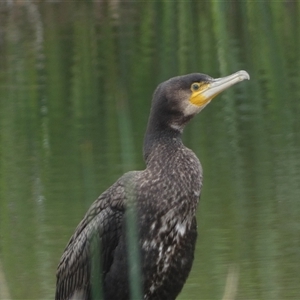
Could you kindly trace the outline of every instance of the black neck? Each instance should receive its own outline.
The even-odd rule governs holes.
[[[174,147],[177,147],[182,144],[181,139],[181,132],[178,130],[169,127],[159,128],[153,127],[150,122],[148,126],[145,136],[144,140],[143,153],[144,158],[147,164],[147,162],[149,157],[158,144],[167,144]]]
[[[153,152],[159,144],[167,144],[171,147],[178,147],[181,143],[181,134],[182,128],[175,128],[170,124],[175,124],[174,119],[180,117],[180,112],[176,113],[174,110],[170,110],[168,105],[168,101],[165,97],[161,90],[161,86],[159,86],[156,91],[155,91],[151,109],[144,141],[143,153],[146,164]]]

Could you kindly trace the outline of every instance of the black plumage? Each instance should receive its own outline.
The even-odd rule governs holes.
[[[124,214],[129,202],[128,194],[133,195],[137,211],[139,250],[140,248],[143,299],[175,299],[180,292],[187,278],[192,266],[197,235],[197,228],[195,215],[202,185],[202,167],[196,155],[182,143],[181,136],[184,127],[189,120],[206,106],[214,96],[230,86],[250,77],[244,70],[223,78],[214,79],[206,75],[197,73],[173,78],[159,85],[154,94],[144,144],[144,157],[146,164],[146,170],[126,173],[94,202],[76,229],[62,256],[57,272],[56,300],[77,299],[93,299],[92,290],[95,286],[102,290],[104,299],[130,299],[130,290],[128,280],[128,269],[127,246]],[[92,271],[96,268],[102,275],[95,279]]]

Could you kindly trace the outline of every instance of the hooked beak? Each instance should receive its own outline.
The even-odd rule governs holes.
[[[223,91],[237,83],[244,80],[249,80],[250,78],[249,74],[246,71],[242,70],[235,73],[225,77],[214,79],[212,78],[208,80],[204,83],[202,83],[199,91],[193,91],[193,92],[190,98],[190,102],[195,105],[199,107],[203,107],[207,105],[213,98]]]
[[[213,79],[207,84],[207,88],[201,92],[202,96],[208,100],[210,100],[223,91],[237,83],[247,79],[247,80],[251,80],[249,75],[246,71],[242,70],[235,73],[225,77],[214,79]]]

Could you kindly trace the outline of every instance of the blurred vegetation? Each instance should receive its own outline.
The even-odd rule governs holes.
[[[143,168],[142,143],[153,91],[158,83],[170,77],[191,72],[204,72],[214,77],[223,76],[243,68],[250,73],[251,81],[237,86],[217,98],[185,131],[184,140],[200,157],[204,170],[204,187],[198,216],[199,238],[193,270],[179,299],[222,299],[229,267],[233,264],[238,266],[238,283],[236,299],[300,299],[300,278],[297,262],[300,258],[300,202],[300,117],[300,1],[132,1],[58,2],[10,1],[0,2],[0,265],[12,299],[39,299],[54,298],[55,270],[63,249],[74,229],[93,200],[125,171]]]

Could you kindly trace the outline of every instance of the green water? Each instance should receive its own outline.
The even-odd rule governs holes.
[[[204,171],[204,183],[198,214],[199,235],[192,272],[179,298],[183,299],[254,299],[271,300],[300,299],[300,56],[300,3],[296,1],[198,1],[124,2],[120,1],[39,3],[31,1],[1,1],[0,6],[0,299],[54,299],[56,268],[63,250],[76,226],[94,199],[127,170],[143,169],[142,142],[147,121],[152,93],[158,83],[173,76],[193,72],[203,72],[215,77],[227,75],[241,69],[248,70],[252,81],[243,82],[220,95],[188,125],[184,133],[184,141],[200,158]]]

